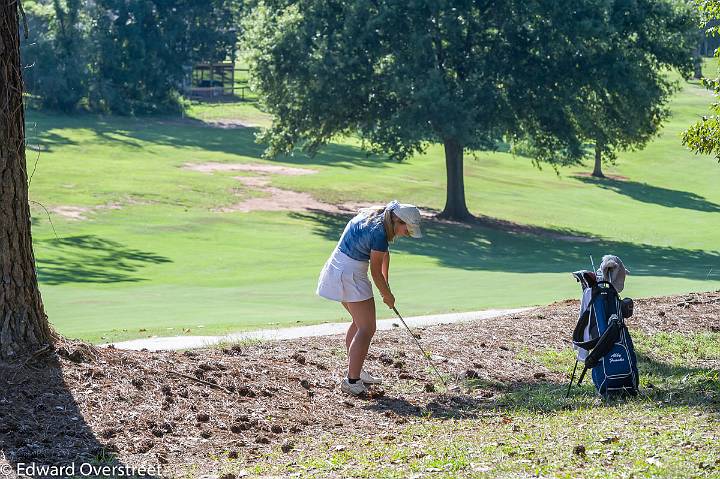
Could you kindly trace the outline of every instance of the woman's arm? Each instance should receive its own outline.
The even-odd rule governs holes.
[[[391,252],[387,251],[383,259],[382,266],[382,273],[388,286],[389,286],[389,271],[390,253]]]
[[[370,259],[370,270],[372,278],[382,297],[385,304],[390,308],[394,307],[395,299],[391,292],[387,281],[383,271],[387,252],[383,252],[374,250],[371,250]]]

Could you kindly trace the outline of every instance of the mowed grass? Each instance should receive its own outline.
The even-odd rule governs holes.
[[[432,410],[430,403],[397,432],[349,435],[327,434],[321,437],[299,439],[292,442],[293,452],[282,452],[279,446],[271,453],[257,460],[235,460],[218,457],[218,470],[237,474],[242,471],[256,477],[457,478],[521,478],[536,477],[569,478],[720,478],[720,450],[716,447],[720,434],[720,393],[717,370],[710,366],[720,360],[717,333],[683,334],[665,333],[651,336],[636,334],[636,341],[641,379],[641,394],[636,398],[603,402],[597,397],[589,381],[565,398],[566,384],[542,383],[506,385],[504,393],[482,405],[464,409]],[[571,351],[528,354],[528,360],[544,364],[552,370],[565,372],[573,357]]]
[[[458,477],[489,478],[549,477],[558,478],[614,478],[618,477],[661,478],[718,477],[717,429],[720,425],[717,416],[697,408],[667,405],[643,401],[607,407],[575,407],[568,405],[571,410],[540,414],[532,411],[512,410],[490,411],[473,420],[427,420],[425,424],[407,428],[402,435],[386,439],[357,437],[324,437],[322,442],[307,446],[299,458],[290,465],[280,451],[261,464],[245,465],[245,469],[263,477],[270,475],[305,477],[405,478],[412,477],[454,478]]]
[[[45,305],[52,323],[61,333],[97,342],[155,335],[204,334],[340,320],[346,316],[342,307],[314,296],[318,271],[333,248],[348,217],[320,212],[220,212],[214,210],[262,194],[232,178],[247,172],[202,173],[181,168],[185,163],[261,163],[306,167],[318,173],[304,176],[271,175],[272,186],[307,192],[326,202],[359,201],[385,202],[394,198],[439,210],[445,202],[444,158],[438,145],[402,164],[364,154],[353,139],[341,139],[313,158],[300,154],[274,161],[261,160],[262,146],[254,143],[255,128],[215,128],[203,122],[230,119],[265,125],[269,119],[250,104],[192,105],[188,118],[122,118],[91,115],[64,116],[28,111],[28,170],[34,173],[30,189],[31,199],[52,210],[60,206],[84,207],[85,220],[74,220],[50,213],[57,238],[41,205],[32,204],[35,253]],[[543,304],[577,295],[577,285],[567,272],[589,267],[589,255],[619,254],[632,272],[624,294],[636,297],[720,288],[720,255],[717,243],[720,214],[720,168],[713,158],[695,156],[680,145],[680,132],[707,111],[712,96],[696,83],[686,83],[672,104],[673,114],[660,136],[643,151],[621,154],[617,165],[605,171],[627,179],[596,181],[579,174],[591,172],[591,165],[554,171],[549,166],[538,171],[527,158],[480,151],[466,160],[466,192],[470,209],[475,213],[592,240],[588,242],[474,226],[427,223],[423,240],[400,239],[393,247],[391,282],[401,312],[408,315]],[[381,308],[380,317],[391,316]]]

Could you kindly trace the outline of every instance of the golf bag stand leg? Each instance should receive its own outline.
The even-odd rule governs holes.
[[[569,398],[570,392],[573,382],[577,368],[578,362],[578,361],[576,358],[575,364],[573,370],[568,388],[566,395],[566,398]]]

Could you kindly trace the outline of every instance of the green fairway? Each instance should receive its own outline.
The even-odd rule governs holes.
[[[32,203],[35,250],[44,302],[52,324],[63,334],[99,342],[154,335],[201,334],[339,320],[345,316],[342,307],[314,296],[317,275],[349,217],[327,212],[219,212],[214,210],[263,194],[232,178],[259,174],[235,171],[206,173],[181,168],[185,163],[262,163],[310,168],[318,173],[299,176],[270,175],[272,187],[308,192],[324,202],[361,201],[384,202],[395,198],[427,208],[442,209],[445,192],[444,159],[441,146],[430,147],[427,153],[400,164],[363,154],[352,139],[332,145],[314,159],[299,155],[269,163],[260,159],[262,147],[254,143],[255,128],[217,128],[200,121],[236,120],[256,125],[268,120],[250,104],[193,105],[188,119],[124,118],[83,115],[71,117],[28,111],[28,170],[32,172],[41,149],[30,188],[31,199],[54,211],[62,206],[85,219],[71,219],[51,212],[57,239],[42,207]],[[720,288],[720,255],[717,243],[720,213],[720,167],[713,159],[694,156],[680,145],[679,133],[707,110],[711,95],[695,83],[685,85],[673,103],[673,115],[660,136],[643,151],[621,154],[617,166],[605,171],[625,179],[598,181],[578,174],[591,172],[591,165],[561,170],[559,175],[549,167],[539,172],[528,159],[504,153],[480,153],[466,160],[466,193],[472,213],[547,229],[551,234],[526,234],[486,227],[428,223],[422,240],[401,239],[393,248],[391,282],[401,311],[407,315],[543,304],[577,295],[577,285],[567,272],[589,267],[589,255],[618,254],[631,271],[625,294],[636,297]],[[596,239],[590,242],[558,239],[567,234]]]

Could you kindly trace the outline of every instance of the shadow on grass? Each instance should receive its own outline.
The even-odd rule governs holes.
[[[53,132],[41,127],[41,123],[34,121],[26,121],[26,145],[36,155],[38,150],[43,151],[51,151],[55,146],[77,145],[77,142],[63,135]],[[30,152],[27,157],[31,157]]]
[[[149,252],[128,248],[120,243],[90,235],[83,235],[36,242],[36,258],[39,281],[44,284],[56,285],[70,283],[103,283],[138,282],[144,279],[134,274],[147,265],[169,263],[170,259]]]
[[[574,176],[574,178],[587,184],[592,185],[623,195],[627,196],[637,201],[673,208],[679,208],[707,212],[720,212],[720,206],[695,193],[670,189],[659,187],[644,183],[607,178],[603,179],[581,176]]]
[[[259,129],[254,127],[224,128],[217,127],[198,119],[186,118],[146,117],[139,118],[125,117],[107,117],[89,114],[78,114],[71,116],[55,115],[33,112],[28,124],[36,124],[32,141],[47,150],[60,146],[78,144],[66,134],[58,133],[58,129],[86,129],[95,134],[97,138],[91,139],[93,143],[139,150],[155,145],[182,148],[194,148],[260,159],[265,147],[255,142],[255,136]],[[298,153],[291,156],[278,157],[277,162],[299,165],[317,165],[346,168],[361,166],[382,168],[395,161],[388,158],[370,154],[357,147],[332,143],[322,148],[321,152],[314,156]]]
[[[581,386],[573,386],[570,397],[566,398],[568,383],[525,381],[506,383],[482,379],[465,381],[466,389],[476,392],[473,396],[449,393],[439,395],[423,406],[411,403],[403,398],[384,397],[370,401],[364,408],[380,412],[391,411],[400,416],[469,419],[495,414],[501,414],[515,411],[552,412],[599,406],[609,407],[627,401],[640,401],[656,407],[671,407],[684,406],[695,407],[716,413],[720,411],[720,380],[716,369],[671,364],[638,354],[641,385],[640,394],[635,398],[622,399],[602,402],[596,394],[589,373]]]
[[[117,432],[105,431],[106,439],[100,440],[86,421],[67,384],[63,364],[52,351],[47,359],[9,364],[0,362],[0,464],[5,460],[21,477],[133,477],[119,472],[135,472],[116,458],[117,449],[111,439]],[[117,468],[109,475],[95,468],[104,467]],[[154,472],[159,472],[157,464],[147,464]],[[74,360],[81,360],[80,352],[73,351]],[[39,472],[43,466],[63,469],[49,469],[44,473]],[[92,383],[92,377],[86,377],[88,384]],[[158,477],[149,474],[138,477]],[[15,477],[13,473],[0,476]]]
[[[507,225],[486,219],[472,225],[459,224],[437,221],[424,221],[423,226],[423,238],[418,240],[401,238],[391,245],[392,251],[433,258],[442,266],[460,269],[528,273],[563,273],[572,271],[587,263],[589,253],[597,258],[610,253],[620,256],[635,276],[659,276],[690,279],[708,279],[708,268],[720,269],[720,252],[656,246],[619,241],[585,238],[578,232]],[[290,213],[291,217],[312,223],[315,234],[336,242],[352,214],[331,213],[320,211]]]

